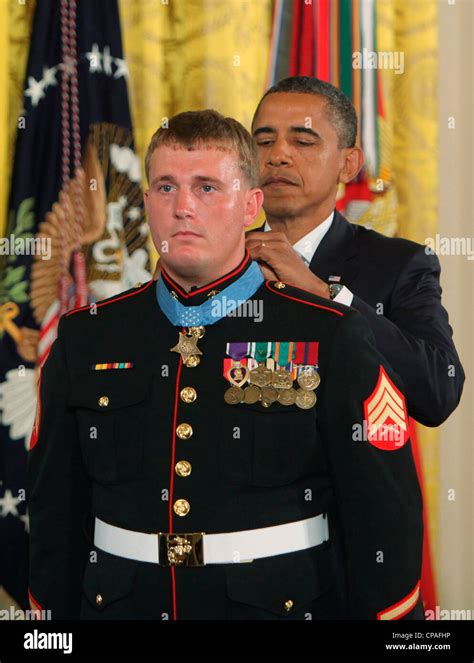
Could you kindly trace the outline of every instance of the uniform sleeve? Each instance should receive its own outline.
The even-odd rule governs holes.
[[[410,413],[415,419],[428,426],[438,426],[451,414],[458,404],[461,396],[465,375],[454,345],[447,312],[441,303],[440,266],[437,256],[427,255],[421,247],[401,272],[391,296],[390,310],[387,317],[377,314],[372,307],[355,295],[351,305],[366,317],[375,336],[378,348],[399,373],[406,387],[406,395]]]
[[[89,548],[84,532],[83,525],[90,508],[90,483],[83,466],[74,414],[67,404],[69,384],[65,346],[65,320],[62,316],[59,325],[57,338],[41,371],[36,419],[30,443],[28,466],[30,545],[29,594],[32,609],[51,610],[51,619],[79,619],[82,579]]]
[[[333,513],[329,512],[330,537],[338,548],[344,572],[348,619],[399,619],[413,609],[418,601],[421,570],[423,528],[422,519],[422,499],[409,439],[408,417],[400,380],[376,349],[374,338],[367,323],[359,313],[350,309],[339,322],[331,350],[321,363],[321,384],[319,390],[318,423],[331,476],[335,499]]]

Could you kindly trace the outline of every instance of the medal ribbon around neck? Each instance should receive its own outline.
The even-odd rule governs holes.
[[[156,290],[157,300],[161,309],[172,325],[181,327],[194,326],[205,326],[214,324],[233,311],[256,292],[265,280],[257,263],[253,262],[242,276],[210,299],[198,306],[185,306],[180,302],[172,297],[162,278],[161,274],[157,281]]]

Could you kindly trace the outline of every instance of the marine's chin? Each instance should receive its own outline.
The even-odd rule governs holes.
[[[174,251],[168,255],[164,254],[161,259],[166,270],[174,274],[178,278],[181,276],[186,278],[197,277],[201,274],[208,261],[206,257],[202,251],[197,251],[190,248],[180,248],[180,250]]]

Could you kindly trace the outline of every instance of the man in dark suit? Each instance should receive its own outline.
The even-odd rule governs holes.
[[[258,146],[260,163],[260,183],[264,192],[265,225],[247,235],[247,245],[253,258],[259,260],[267,277],[277,278],[356,309],[366,318],[374,334],[378,348],[403,379],[410,416],[428,426],[438,426],[451,414],[460,400],[465,375],[453,343],[447,312],[441,303],[440,266],[437,256],[426,251],[424,246],[401,238],[390,238],[361,226],[350,224],[335,208],[338,184],[351,182],[363,166],[363,153],[356,145],[357,119],[353,105],[345,95],[333,86],[314,78],[300,76],[284,79],[267,91],[256,110],[251,128]]]
[[[41,373],[38,409],[29,454],[30,595],[33,608],[51,611],[53,619],[263,619],[300,620],[332,618],[379,619],[421,618],[420,574],[423,529],[421,496],[412,454],[407,410],[400,379],[374,346],[369,326],[359,312],[278,281],[266,281],[245,247],[244,229],[253,223],[263,200],[258,183],[258,157],[253,139],[240,124],[211,110],[178,114],[152,137],[146,162],[149,185],[146,202],[153,240],[162,257],[160,278],[93,305],[75,309],[61,317],[57,338]],[[85,526],[91,513],[95,532]]]

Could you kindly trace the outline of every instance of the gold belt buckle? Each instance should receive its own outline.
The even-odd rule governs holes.
[[[179,566],[184,564],[189,567],[199,567],[204,566],[203,551],[203,538],[204,532],[184,533],[168,533],[158,532],[159,558],[159,562],[160,566]]]

